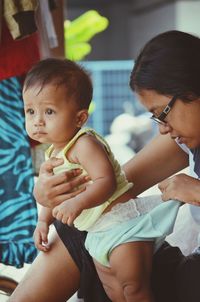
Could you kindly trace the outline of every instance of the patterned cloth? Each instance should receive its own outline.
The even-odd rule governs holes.
[[[33,186],[33,180],[32,163],[28,138],[24,126],[24,122],[23,103],[21,93],[22,89],[20,77],[13,77],[0,81],[0,262],[9,265],[16,266],[17,268],[22,267],[24,263],[31,263],[34,259],[37,253],[32,236],[36,225],[37,217],[37,213],[36,204],[32,194]]]

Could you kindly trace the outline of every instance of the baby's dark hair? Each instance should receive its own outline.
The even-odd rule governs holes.
[[[24,84],[24,91],[36,85],[40,85],[41,89],[42,90],[46,84],[54,84],[58,86],[63,85],[66,87],[66,96],[75,101],[80,109],[88,109],[92,99],[93,91],[92,83],[90,77],[83,67],[74,62],[67,59],[63,59],[47,58],[49,59],[42,60],[32,67],[32,68],[28,73],[25,79]]]
[[[168,96],[177,96],[184,101],[189,102],[199,98],[200,94],[200,38],[184,32],[174,30],[160,34],[149,41],[143,49],[136,60],[130,79],[130,85],[133,90],[139,93],[143,90],[153,90],[160,94]]]

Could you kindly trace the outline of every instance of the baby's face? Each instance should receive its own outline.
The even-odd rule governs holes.
[[[66,98],[66,88],[62,85],[58,86],[51,84],[47,84],[42,90],[38,85],[31,87],[23,92],[24,106],[25,114],[26,130],[29,136],[34,140],[44,143],[54,144],[54,146],[60,149],[65,146],[67,142],[71,139],[76,132],[78,128],[77,121],[77,116],[79,111],[74,101]]]

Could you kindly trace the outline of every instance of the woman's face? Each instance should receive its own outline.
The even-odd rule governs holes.
[[[185,103],[179,99],[177,99],[174,104],[171,110],[166,117],[165,121],[167,125],[158,125],[161,134],[165,134],[169,133],[172,139],[177,139],[178,142],[187,145],[190,149],[200,147],[200,99],[198,99],[189,103]],[[163,110],[171,100],[173,96],[168,97],[160,94],[152,90],[144,90],[137,95],[140,101],[146,108],[149,111],[157,117],[160,115]]]

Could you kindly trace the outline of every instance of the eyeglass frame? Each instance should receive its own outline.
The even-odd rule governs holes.
[[[165,125],[164,126],[168,123],[165,121],[164,120],[167,116],[173,107],[175,103],[176,99],[177,101],[178,96],[176,95],[177,96],[173,96],[173,97],[166,106],[158,117],[156,117],[153,113],[152,116],[149,118],[155,121],[157,123],[161,125]]]

